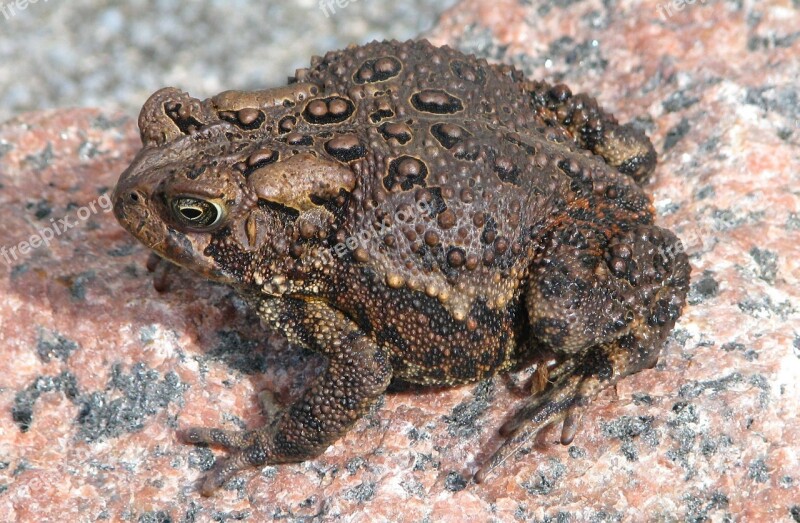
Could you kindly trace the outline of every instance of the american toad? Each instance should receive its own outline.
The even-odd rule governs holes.
[[[227,460],[219,460],[204,482],[203,493],[211,493],[241,468],[312,459],[343,434],[382,395],[392,379],[421,384],[454,385],[485,379],[531,356],[554,355],[522,409],[500,428],[509,440],[477,474],[477,481],[513,450],[513,443],[563,418],[562,443],[573,440],[581,411],[597,392],[632,373],[653,366],[684,304],[691,269],[675,235],[653,224],[654,210],[640,186],[653,171],[657,157],[647,136],[630,125],[621,125],[589,96],[572,94],[566,86],[528,80],[518,71],[423,41],[371,43],[313,58],[309,69],[298,70],[285,87],[250,92],[226,91],[203,102],[171,87],[155,92],[144,106],[139,119],[143,147],[115,187],[115,214],[124,227],[160,256],[212,279],[232,285],[253,303],[265,323],[283,332],[290,341],[326,355],[329,365],[297,402],[280,411],[266,427],[241,432],[195,427],[184,432],[188,442],[220,445],[233,453]]]

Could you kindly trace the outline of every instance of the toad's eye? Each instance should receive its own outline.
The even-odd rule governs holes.
[[[173,198],[170,202],[170,206],[173,216],[179,223],[190,227],[202,229],[208,229],[220,222],[224,215],[224,209],[220,204],[213,201],[209,201],[192,197],[181,196]]]

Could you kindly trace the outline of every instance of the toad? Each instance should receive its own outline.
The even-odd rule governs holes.
[[[633,373],[653,366],[684,305],[691,269],[675,235],[654,224],[654,209],[642,186],[654,170],[657,156],[648,138],[631,124],[621,125],[588,95],[572,93],[568,87],[527,79],[519,71],[424,41],[376,42],[312,58],[310,68],[298,70],[286,86],[256,91],[228,91],[202,101],[170,87],[151,95],[138,117],[143,146],[113,191],[115,216],[127,230],[161,257],[215,281],[231,285],[254,306],[265,325],[283,332],[290,342],[322,354],[328,365],[296,402],[277,412],[264,427],[241,431],[199,427],[184,431],[187,441],[221,446],[231,455],[217,461],[201,487],[208,495],[243,468],[313,459],[344,434],[376,402],[393,379],[419,384],[452,386],[484,380],[530,358],[544,360],[525,404],[499,429],[508,441],[474,476],[479,481],[512,451],[515,443],[562,419],[561,443],[571,443],[582,412],[596,393]]]

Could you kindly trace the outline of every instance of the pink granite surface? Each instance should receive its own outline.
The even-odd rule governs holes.
[[[659,10],[658,2],[549,1],[464,1],[446,14],[430,38],[494,59],[513,62],[528,73],[592,92],[623,120],[635,119],[652,137],[662,160],[650,189],[662,222],[683,237],[694,268],[690,303],[656,368],[630,378],[597,398],[572,446],[556,444],[557,431],[549,432],[510,461],[484,485],[467,484],[463,479],[497,442],[496,429],[518,402],[505,379],[456,389],[395,392],[320,458],[303,464],[267,468],[236,480],[213,498],[201,498],[196,485],[214,454],[177,442],[175,429],[186,425],[255,426],[263,422],[256,395],[265,388],[296,395],[321,361],[262,330],[252,313],[228,290],[179,271],[171,276],[169,293],[157,293],[144,266],[148,254],[117,225],[103,197],[139,146],[133,117],[82,109],[26,114],[0,126],[0,247],[0,285],[4,299],[0,311],[0,521],[263,521],[275,519],[323,521],[800,521],[800,189],[800,31],[800,6],[797,1],[727,2],[712,0]],[[20,254],[21,243],[50,227],[50,243]],[[53,227],[65,218],[72,226],[58,235]]]

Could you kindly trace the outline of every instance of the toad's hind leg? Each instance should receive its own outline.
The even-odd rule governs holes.
[[[558,354],[562,361],[549,373],[549,387],[539,394],[534,394],[520,410],[500,428],[500,433],[508,438],[474,477],[478,482],[540,430],[557,421],[564,420],[561,436],[561,443],[569,444],[575,435],[582,411],[597,393],[628,375],[654,366],[666,336],[678,317],[684,304],[689,278],[688,258],[676,250],[677,240],[670,232],[651,225],[640,225],[609,240],[588,224],[583,227],[579,246],[554,241],[550,243],[550,251],[534,263],[526,294],[526,305],[534,341]]]

